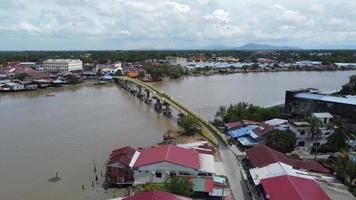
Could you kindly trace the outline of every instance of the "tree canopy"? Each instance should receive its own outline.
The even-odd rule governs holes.
[[[351,77],[350,75],[349,81],[348,83],[342,86],[342,88],[339,93],[343,95],[356,95],[356,75],[352,75]]]
[[[334,118],[334,123],[333,121],[334,127],[334,133],[330,136],[329,137],[327,142],[326,145],[331,151],[337,152],[346,151],[349,149],[349,145],[347,143],[348,139],[349,140],[355,139],[355,134],[348,125],[343,122],[341,118]]]
[[[199,132],[201,128],[199,122],[195,117],[188,115],[184,116],[183,116],[179,123],[181,127],[183,127],[187,133],[192,134],[198,133]]]
[[[270,147],[276,150],[284,153],[288,153],[294,150],[295,148],[297,139],[294,133],[287,131],[274,130],[273,132],[269,134],[266,138],[265,144]]]
[[[234,122],[235,121],[240,121],[243,119],[259,121],[263,121],[268,120],[274,118],[281,118],[283,114],[283,107],[277,106],[266,108],[258,106],[244,102],[240,102],[236,104],[232,104],[228,107],[222,106],[221,105],[215,115],[214,119],[214,123],[217,125],[222,125],[222,123]]]

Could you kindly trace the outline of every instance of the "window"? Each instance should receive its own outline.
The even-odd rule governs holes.
[[[305,146],[305,141],[300,141],[299,143],[298,141],[298,146]]]
[[[300,135],[305,135],[305,131],[304,130],[300,132]]]
[[[156,177],[157,178],[162,178],[162,173],[158,172],[155,173]]]
[[[329,135],[331,133],[329,132],[325,132],[324,135]]]

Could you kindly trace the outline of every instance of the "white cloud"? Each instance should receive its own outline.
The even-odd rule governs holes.
[[[27,32],[36,33],[37,33],[42,31],[38,28],[29,23],[25,22],[20,22],[18,25],[19,29]]]
[[[44,1],[34,0],[0,0],[0,43],[11,45],[9,38],[18,41],[27,41],[31,38],[42,40],[41,44],[45,45],[60,38],[64,40],[70,46],[87,48],[91,45],[98,45],[102,42],[91,42],[92,40],[99,41],[106,41],[107,48],[115,48],[119,47],[126,48],[155,47],[160,46],[172,48],[186,46],[202,46],[231,44],[236,45],[255,41],[267,43],[272,42],[282,42],[293,43],[296,47],[302,44],[330,42],[356,43],[355,34],[356,28],[356,1],[344,0],[316,0],[312,1],[308,0],[289,1],[275,0],[264,1],[258,0],[239,1],[233,0],[140,0],[48,0]],[[24,49],[20,45],[18,49]]]
[[[229,12],[222,9],[218,9],[216,10],[211,14],[205,15],[204,18],[208,20],[214,20],[218,22],[229,23],[231,21],[230,18],[230,14]]]
[[[190,6],[184,4],[176,3],[178,2],[166,1],[168,2],[164,2],[169,6],[171,6],[176,10],[180,12],[185,13],[191,11]]]

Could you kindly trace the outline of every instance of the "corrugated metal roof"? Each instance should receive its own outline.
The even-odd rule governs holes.
[[[195,169],[200,170],[199,155],[199,153],[193,150],[180,147],[173,145],[161,145],[159,146],[142,150],[137,160],[134,165],[134,167],[139,167],[152,164],[163,162],[169,162],[187,167],[189,167]]]
[[[297,177],[285,175],[286,176],[280,176],[264,179],[261,180],[261,183],[267,195],[269,200],[287,200],[285,199],[292,200],[331,200],[327,195],[314,180]]]
[[[324,113],[313,113],[312,115],[318,118],[333,118],[333,117],[330,113],[326,112],[322,112]]]
[[[246,153],[249,159],[254,167],[263,167],[273,163],[282,162],[289,165],[293,166],[293,168],[299,169],[303,169],[316,172],[325,173],[330,173],[330,170],[326,168],[319,163],[313,160],[302,160],[289,158],[284,154],[273,149],[263,144],[258,144],[260,145],[255,145],[254,147],[247,149],[246,148]]]
[[[211,173],[215,173],[215,163],[214,156],[209,154],[199,153],[200,170],[203,172]]]
[[[255,185],[259,185],[260,184],[260,180],[263,179],[279,176],[286,175],[301,177],[305,178],[312,179],[312,177],[299,173],[291,166],[281,162],[277,162],[279,163],[274,163],[264,167],[260,168],[254,168],[249,170],[250,172],[250,174],[253,180]]]
[[[303,92],[299,93],[298,93],[293,97],[300,98],[315,100],[323,101],[327,102],[338,103],[352,105],[356,105],[356,100],[355,98],[351,98],[339,97],[326,95],[316,94],[309,93]]]
[[[259,126],[255,125],[250,125],[245,127],[240,128],[230,131],[228,131],[228,136],[229,134],[232,138],[236,138],[247,135],[249,132],[250,131]]]

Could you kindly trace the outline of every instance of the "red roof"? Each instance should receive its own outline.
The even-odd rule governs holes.
[[[187,167],[189,167],[195,169],[200,169],[199,157],[199,153],[193,150],[180,147],[173,145],[161,145],[159,146],[142,150],[137,160],[134,165],[134,167],[139,167],[147,165],[163,162],[169,162]]]
[[[129,165],[131,161],[134,154],[135,154],[136,150],[130,147],[122,147],[124,148],[120,148],[113,151],[112,152],[110,156],[110,159],[108,163],[109,165],[114,163],[118,163],[118,162],[127,166]]]
[[[264,167],[264,166],[278,162],[282,162],[289,165],[293,166],[293,168],[302,169],[308,170],[311,171],[323,173],[330,173],[330,170],[326,168],[319,163],[313,160],[305,160],[293,159],[288,157],[284,154],[273,149],[263,144],[261,144],[253,147],[249,149],[246,149],[246,153],[249,159],[254,167]]]
[[[232,122],[230,123],[225,123],[225,126],[229,129],[242,127],[243,126],[242,122]]]
[[[285,199],[292,200],[331,200],[314,180],[299,177],[284,175],[286,176],[279,176],[260,180],[264,189],[270,200],[287,200]]]
[[[252,130],[258,137],[262,137],[270,133],[274,130],[274,127],[266,124],[260,124],[262,125],[258,125],[260,126]]]
[[[157,191],[159,190],[154,190],[152,191],[140,193],[136,195],[122,199],[125,200],[193,200],[190,198],[181,196],[173,194],[167,192]]]

